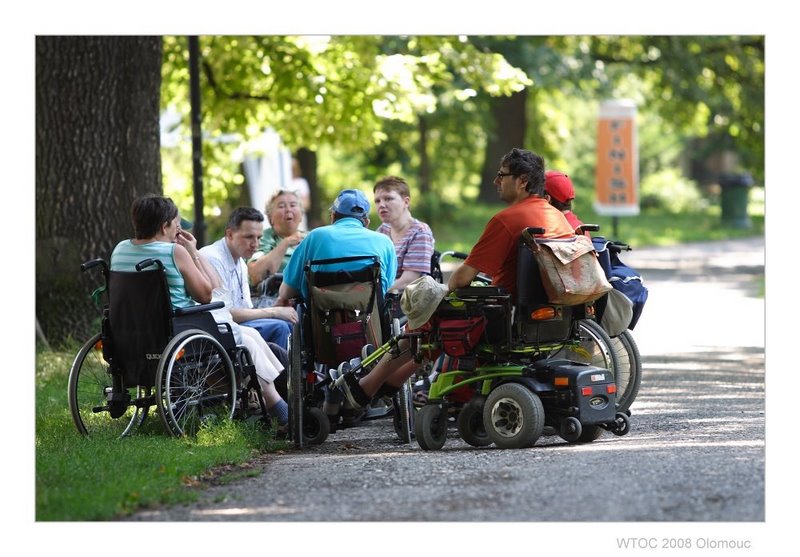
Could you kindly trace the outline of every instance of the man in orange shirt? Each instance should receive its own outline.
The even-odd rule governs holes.
[[[514,148],[501,159],[500,169],[493,182],[502,200],[511,206],[496,214],[490,221],[465,262],[454,271],[448,282],[448,290],[452,291],[469,285],[479,272],[491,276],[493,284],[502,288],[514,296],[516,288],[517,251],[522,231],[527,227],[540,227],[545,229],[544,237],[574,237],[574,231],[562,213],[552,206],[544,197],[544,162],[541,156],[526,150]],[[388,354],[366,375],[359,379],[348,373],[336,379],[335,386],[341,388],[350,405],[364,408],[375,395],[391,395],[420,367],[413,360],[407,341],[403,340],[399,344],[400,351],[398,355]],[[423,313],[429,316],[435,309],[435,305]]]
[[[501,199],[510,206],[492,217],[481,236],[462,265],[453,272],[448,283],[449,290],[468,286],[479,272],[492,277],[492,284],[502,288],[513,296],[516,291],[517,250],[522,230],[528,227],[544,227],[545,233],[540,237],[553,238],[574,236],[574,230],[563,214],[551,205],[545,197],[544,159],[531,151],[514,148],[501,159],[500,168],[494,182]]]

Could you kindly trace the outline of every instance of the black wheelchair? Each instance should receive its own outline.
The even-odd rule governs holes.
[[[180,309],[172,307],[164,268],[158,259],[148,259],[136,264],[136,272],[111,271],[104,259],[95,259],[80,266],[83,272],[100,267],[106,283],[94,293],[108,296],[103,310],[101,331],[88,340],[77,354],[69,373],[68,400],[73,422],[80,433],[87,435],[101,434],[128,435],[144,422],[154,406],[167,432],[173,436],[193,435],[206,424],[234,418],[253,419],[269,424],[268,413],[250,354],[244,346],[237,346],[230,324],[216,322],[210,311],[224,307],[223,301]]]
[[[439,450],[445,445],[452,408],[457,410],[455,420],[460,437],[470,445],[481,447],[494,443],[498,448],[520,448],[533,446],[548,427],[570,443],[595,441],[606,429],[617,435],[625,435],[630,429],[628,414],[616,410],[616,384],[609,366],[592,365],[591,360],[598,356],[613,365],[613,355],[608,337],[601,328],[585,327],[594,317],[594,303],[569,306],[550,304],[542,284],[537,264],[530,247],[523,241],[519,245],[517,300],[495,286],[473,286],[459,289],[441,302],[430,321],[420,329],[404,332],[390,339],[377,353],[390,351],[403,338],[407,339],[416,360],[424,370],[426,362],[437,361],[443,353],[448,365],[438,370],[431,382],[427,402],[419,408],[413,420],[416,439],[424,450]],[[533,234],[542,234],[544,230],[529,228],[524,236],[531,242]],[[374,354],[362,362],[360,372],[368,371]],[[588,330],[593,336],[587,343]]]
[[[304,267],[304,279],[308,288],[308,299],[300,298],[295,299],[298,318],[291,336],[289,351],[288,401],[290,410],[289,437],[299,449],[305,444],[320,444],[326,440],[331,430],[331,420],[350,420],[349,425],[356,425],[360,418],[359,410],[349,409],[343,401],[339,413],[330,418],[322,408],[335,372],[341,372],[344,367],[359,367],[362,359],[379,357],[371,354],[371,348],[378,347],[390,336],[392,329],[399,330],[396,320],[391,317],[393,301],[382,295],[380,262],[377,257],[369,255],[307,261]],[[383,413],[393,417],[396,432],[402,441],[410,442],[411,432],[408,420],[402,420],[411,410],[411,387],[407,383],[399,392],[380,397],[390,411]],[[327,270],[330,266],[364,260],[365,265],[353,270]]]

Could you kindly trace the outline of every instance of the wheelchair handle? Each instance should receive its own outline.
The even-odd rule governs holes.
[[[446,256],[452,257],[456,259],[464,260],[468,257],[467,253],[455,251],[449,250],[451,251],[446,251],[441,253],[439,257],[440,264]]]
[[[597,232],[601,229],[599,224],[583,224],[575,229],[576,234],[583,234],[586,232]]]
[[[102,266],[103,273],[107,273],[108,269],[108,266],[104,259],[100,258],[97,258],[92,260],[85,262],[80,266],[81,271],[85,272],[97,266]]]
[[[158,259],[148,258],[136,264],[135,267],[137,271],[141,271],[146,268],[155,264],[160,270],[164,269],[162,262]]]

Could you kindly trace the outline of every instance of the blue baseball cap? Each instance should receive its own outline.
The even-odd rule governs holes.
[[[331,211],[343,215],[358,218],[363,218],[368,216],[370,209],[370,204],[367,198],[362,191],[353,189],[347,189],[340,192],[331,207]]]

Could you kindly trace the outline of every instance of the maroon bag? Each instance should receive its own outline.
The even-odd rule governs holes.
[[[450,356],[455,357],[465,356],[471,353],[473,348],[478,344],[482,336],[486,326],[486,320],[484,316],[479,316],[463,319],[457,319],[443,320],[439,322],[439,335],[442,345],[443,351]]]
[[[331,326],[331,330],[336,360],[340,362],[347,361],[360,355],[363,346],[368,343],[367,339],[366,326],[365,321],[352,321],[336,324]]]

